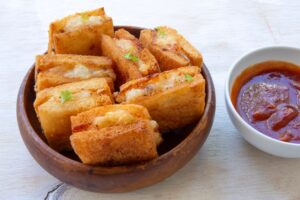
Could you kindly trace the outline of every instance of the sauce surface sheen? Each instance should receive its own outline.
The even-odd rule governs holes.
[[[268,136],[286,142],[296,143],[300,144],[300,67],[291,63],[279,61],[267,61],[265,62],[256,64],[251,66],[241,73],[234,83],[232,90],[231,97],[236,109],[242,118],[253,127]]]

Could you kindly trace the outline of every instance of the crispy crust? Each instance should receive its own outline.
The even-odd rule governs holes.
[[[201,72],[201,68],[200,68],[196,66],[191,66],[187,67],[183,67],[155,74],[138,79],[130,81],[120,86],[120,91],[116,99],[118,103],[119,102],[125,101],[125,93],[129,90],[133,88],[141,88],[146,87],[149,83],[153,83],[157,82],[162,78],[166,78],[169,74],[174,72],[177,73],[184,73],[189,74],[195,76],[193,75],[199,74]]]
[[[83,80],[87,79],[92,77],[85,78],[79,77],[65,77],[63,73],[68,70],[72,70],[77,64],[83,65],[87,68],[91,70],[98,70],[103,69],[108,70],[111,74],[106,74],[95,76],[93,77],[105,77],[112,80],[108,80],[111,85],[111,89],[113,89],[113,79],[115,81],[115,76],[112,65],[112,60],[106,57],[90,56],[75,55],[59,54],[47,54],[45,55],[40,55],[36,56],[35,73],[36,82],[35,87],[35,91],[38,92],[43,89],[67,83]],[[53,67],[57,72],[53,72]]]
[[[163,76],[167,73],[172,73],[172,71],[177,71],[184,72],[192,74],[192,72],[196,70],[197,67],[186,67],[184,68],[180,68],[173,70],[164,72],[160,74],[153,77],[149,77],[129,82],[122,86],[119,94],[116,98],[116,102],[122,102],[122,104],[130,103],[137,104],[145,106],[148,110],[152,118],[159,124],[159,128],[161,132],[167,132],[173,129],[179,128],[194,122],[200,118],[204,110],[205,104],[205,81],[201,74],[198,73],[193,76],[193,82],[186,82],[169,89],[155,93],[149,96],[141,96],[137,98],[128,101],[125,97],[126,93],[131,89],[145,88],[146,86],[156,82],[157,83],[159,77]]]
[[[146,121],[138,121],[137,123],[119,126],[115,126],[103,128],[102,127],[101,131],[95,130],[91,130],[83,132],[79,132],[71,135],[70,140],[75,153],[79,156],[83,163],[93,165],[99,164],[104,165],[110,165],[129,164],[153,159],[158,156],[155,140],[156,134],[150,126]]]
[[[138,40],[135,36],[131,34],[127,31],[125,29],[121,28],[122,29],[118,29],[115,33],[115,38],[120,39],[125,39],[132,40],[138,43],[137,44],[137,45],[141,45],[138,41]],[[139,47],[142,48],[142,46]]]
[[[120,83],[123,83],[127,81],[127,80],[131,80],[136,79],[142,77],[142,75],[138,70],[136,66],[130,61],[124,58],[123,54],[115,44],[112,38],[106,35],[102,35],[102,52],[105,56],[109,57],[114,61],[116,65],[116,69],[117,79]]]
[[[120,110],[124,110],[128,112],[132,115],[137,118],[146,120],[150,120],[151,118],[146,108],[142,106],[133,104],[129,104],[125,105],[116,104],[114,105],[108,105],[99,107],[83,112],[71,117],[72,129],[72,133],[86,130],[94,128],[91,125],[95,117],[99,116],[103,116],[105,113]]]
[[[130,80],[136,79],[150,74],[156,73],[160,71],[156,60],[149,50],[143,47],[137,38],[136,38],[124,29],[119,29],[115,34],[115,39],[105,35],[102,35],[102,49],[103,55],[107,56],[113,59],[116,64],[117,73],[119,77],[118,78],[121,83],[124,83]],[[146,71],[141,71],[139,67],[138,61],[132,61],[125,58],[124,57],[125,54],[129,52],[121,49],[115,42],[119,39],[130,40],[135,48],[135,54],[139,60],[145,63],[149,67]]]
[[[157,45],[157,37],[159,37],[157,30],[152,30],[148,29],[146,30],[142,30],[139,38],[142,44],[150,50],[150,51],[156,58],[162,71],[170,70],[172,69],[189,65],[192,65],[201,67],[203,62],[202,56],[199,51],[195,48],[181,35],[174,29],[164,26],[158,28],[164,31],[164,37],[168,37],[168,35],[172,37],[177,43],[171,48],[169,48],[165,45]]]
[[[68,20],[78,15],[78,13],[66,17],[62,19],[56,21],[50,24],[49,32],[49,36],[48,53],[69,54],[92,55],[101,55],[101,34],[106,34],[112,36],[114,35],[113,23],[111,18],[105,15],[104,8],[100,8],[95,10],[83,12],[79,14],[83,14],[89,16],[105,16],[105,20],[102,24],[98,25],[92,25],[84,26],[77,28],[73,31],[65,31],[64,28]]]
[[[92,165],[99,164],[105,165],[126,164],[148,160],[157,157],[157,152],[156,147],[161,141],[161,136],[150,124],[151,118],[146,108],[140,105],[128,104],[126,105],[108,105],[95,108],[92,109],[71,117],[72,131],[73,133],[70,138],[73,149],[83,162],[83,163]],[[120,121],[113,122],[113,124],[109,123],[99,127],[93,123],[96,118],[106,116],[106,113],[112,113],[116,111],[125,111],[135,118],[135,121],[127,123],[120,123]]]
[[[71,125],[70,116],[74,115],[92,108],[98,106],[112,104],[113,102],[112,96],[109,85],[107,83],[106,79],[100,78],[95,78],[93,79],[65,84],[51,88],[45,89],[37,93],[36,99],[34,103],[34,107],[46,137],[50,146],[58,151],[65,150],[70,150],[71,148],[69,137],[71,134]],[[65,91],[67,90],[72,93],[72,99],[62,104],[60,100],[60,95],[61,91]],[[87,92],[90,95],[86,95]]]

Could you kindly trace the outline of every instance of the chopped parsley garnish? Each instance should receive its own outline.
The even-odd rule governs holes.
[[[65,91],[61,91],[60,96],[61,103],[66,103],[64,102],[68,101],[72,99],[72,93],[68,90],[63,90]]]
[[[166,32],[160,27],[157,27],[156,30],[159,36],[165,37],[166,36]]]
[[[124,58],[125,58],[134,62],[138,61],[139,58],[136,56],[130,53],[126,53],[124,56]]]
[[[89,20],[89,16],[85,14],[81,14],[81,17],[83,21],[88,21]]]
[[[191,82],[189,81],[193,81],[193,77],[191,75],[187,74],[185,74],[185,80]]]

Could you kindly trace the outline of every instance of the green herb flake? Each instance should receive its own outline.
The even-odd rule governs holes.
[[[81,17],[83,21],[88,21],[89,20],[89,16],[85,14],[81,14]]]
[[[127,53],[124,55],[124,59],[125,58],[134,62],[138,61],[139,58],[137,56],[130,54],[132,53]]]
[[[60,96],[61,103],[66,103],[64,102],[68,101],[72,99],[72,93],[68,90],[63,90],[65,91],[61,91]]]
[[[127,53],[124,55],[124,59],[125,58],[129,60],[131,59],[131,53]]]
[[[193,77],[191,75],[187,74],[185,74],[185,80],[191,82],[189,81],[193,81]]]
[[[156,30],[159,36],[165,37],[166,36],[166,32],[160,27],[157,27]]]
[[[135,62],[138,61],[138,57],[133,55],[131,58],[131,60]]]

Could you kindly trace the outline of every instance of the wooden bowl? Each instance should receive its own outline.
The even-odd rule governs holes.
[[[204,64],[201,72],[206,80],[206,105],[204,113],[199,121],[179,130],[174,130],[174,133],[164,136],[164,142],[159,148],[159,157],[146,163],[124,166],[107,167],[86,165],[81,163],[74,153],[59,153],[48,146],[33,107],[33,103],[35,98],[34,85],[34,66],[32,66],[25,77],[19,90],[17,102],[17,116],[19,128],[24,142],[34,159],[48,172],[63,182],[85,190],[100,192],[126,192],[151,185],[161,181],[171,175],[186,164],[198,151],[205,141],[210,131],[213,122],[215,110],[215,92],[213,82],[209,72]],[[133,34],[138,37],[139,33],[142,28],[127,26],[119,26],[114,29],[124,28]]]

